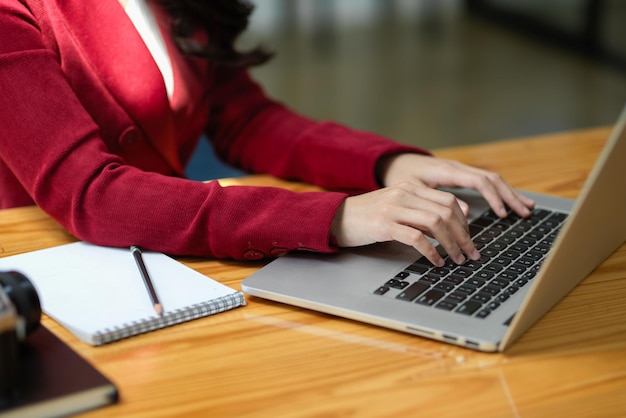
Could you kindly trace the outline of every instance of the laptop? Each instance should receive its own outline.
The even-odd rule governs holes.
[[[500,352],[506,349],[626,240],[626,135],[626,112],[625,108],[576,201],[536,193],[522,192],[535,200],[536,207],[531,217],[523,219],[512,214],[504,219],[496,218],[478,192],[463,190],[453,191],[471,205],[468,219],[472,236],[482,255],[481,260],[458,266],[446,259],[446,267],[436,268],[412,248],[396,242],[382,243],[351,249],[344,249],[335,255],[293,253],[279,257],[244,280],[241,289],[250,295],[326,313],[486,352]]]

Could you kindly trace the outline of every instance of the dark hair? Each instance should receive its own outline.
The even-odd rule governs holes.
[[[243,52],[236,50],[235,42],[239,35],[247,28],[250,16],[254,7],[245,0],[155,0],[172,18],[171,33],[179,49],[184,53],[199,57],[205,58],[219,65],[246,67],[262,64],[272,57],[272,54],[259,47]],[[208,38],[206,45],[191,36],[198,30],[204,31]]]

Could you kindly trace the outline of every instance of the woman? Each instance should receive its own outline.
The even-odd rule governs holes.
[[[269,56],[260,49],[236,52],[232,43],[246,26],[252,7],[239,0],[163,0],[147,3],[143,0],[0,0],[0,208],[37,204],[80,239],[107,246],[137,245],[171,254],[256,259],[298,249],[331,253],[342,247],[394,240],[413,246],[439,266],[444,262],[425,236],[435,236],[455,262],[480,257],[468,235],[463,203],[436,188],[440,186],[460,186],[478,189],[502,217],[505,204],[525,217],[534,203],[516,193],[496,174],[431,157],[424,151],[373,134],[351,130],[335,123],[312,121],[267,98],[246,72],[246,67],[266,61]],[[218,154],[229,163],[254,173],[265,173],[312,183],[334,191],[315,193],[295,193],[280,189],[252,187],[222,187],[216,182],[202,183],[184,179],[183,169],[203,132],[210,138]]]

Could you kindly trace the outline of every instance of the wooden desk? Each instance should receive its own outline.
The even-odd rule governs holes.
[[[626,416],[626,245],[624,245],[504,354],[484,354],[347,320],[249,297],[247,307],[96,348],[83,344],[47,317],[43,322],[112,379],[120,389],[121,403],[85,414],[90,417],[121,416],[125,417],[208,416],[212,417],[387,416],[577,417]],[[437,151],[437,155],[500,171],[515,187],[575,198],[609,132],[605,128],[589,131]],[[0,250],[4,256],[69,242],[75,239],[38,209],[33,207],[0,211]],[[264,264],[202,259],[182,259],[192,267],[236,289],[242,280]],[[269,184],[304,190],[309,186],[284,183],[264,176],[223,181],[227,184]]]

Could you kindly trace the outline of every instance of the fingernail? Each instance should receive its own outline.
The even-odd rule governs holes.
[[[455,259],[457,264],[461,265],[465,263],[466,259],[462,254],[459,254]]]
[[[474,248],[469,255],[470,258],[474,260],[478,260],[480,257],[481,256],[479,252],[476,248]]]

